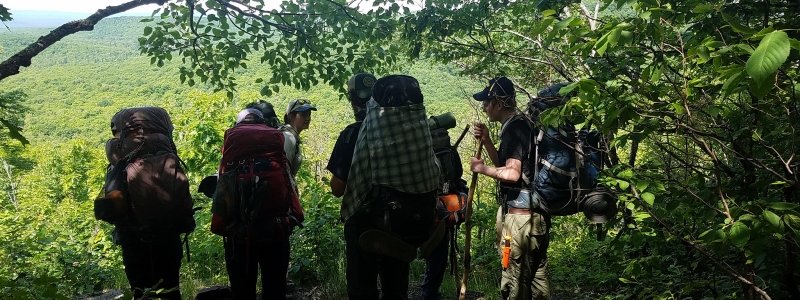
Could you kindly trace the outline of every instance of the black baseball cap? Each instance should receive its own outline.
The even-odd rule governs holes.
[[[504,99],[509,97],[513,98],[515,95],[514,85],[509,78],[503,76],[501,77],[496,77],[490,80],[488,86],[484,90],[473,95],[473,98],[478,101],[483,101],[492,100],[498,98]]]
[[[352,76],[348,81],[348,92],[354,97],[365,102],[372,96],[372,90],[377,80],[375,76],[371,74],[367,73],[359,73]]]

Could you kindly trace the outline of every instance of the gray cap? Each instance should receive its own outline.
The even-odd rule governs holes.
[[[253,116],[254,120],[263,120],[263,115],[259,110],[252,108],[246,108],[241,111],[237,114],[236,123],[237,125],[246,120],[248,116],[254,115]]]

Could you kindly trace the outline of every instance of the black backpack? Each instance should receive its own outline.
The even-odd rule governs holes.
[[[602,135],[597,131],[586,129],[577,130],[574,124],[567,123],[557,127],[535,126],[532,132],[531,151],[530,168],[535,171],[532,180],[530,180],[531,190],[536,192],[533,198],[533,205],[553,216],[564,216],[582,212],[593,223],[604,223],[615,215],[617,211],[615,195],[596,181],[607,159],[602,150]],[[536,99],[529,102],[527,114],[530,120],[536,124],[540,113],[550,108],[564,105],[569,98],[560,96],[558,91],[567,84],[561,83],[549,87],[539,92]]]
[[[466,194],[468,189],[465,181],[461,177],[463,173],[462,161],[457,150],[458,145],[461,141],[467,132],[468,127],[464,130],[457,141],[453,144],[448,133],[448,129],[455,127],[455,121],[453,117],[449,112],[438,116],[433,116],[428,120],[432,141],[433,149],[440,166],[440,185],[437,191],[439,198],[437,202],[437,215],[441,216],[446,215],[449,223],[454,224],[459,224],[463,222],[464,206],[464,194]]]

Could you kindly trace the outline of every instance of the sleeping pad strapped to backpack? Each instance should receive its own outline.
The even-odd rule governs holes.
[[[193,231],[196,225],[193,215],[193,201],[190,194],[188,180],[172,139],[173,126],[168,114],[164,109],[156,107],[142,107],[122,109],[112,117],[111,127],[114,137],[106,143],[106,153],[109,163],[104,190],[95,202],[95,218],[143,232],[159,233],[163,232],[186,233]]]
[[[302,210],[296,206],[296,195],[292,187],[287,160],[284,151],[282,131],[260,124],[240,124],[225,131],[222,160],[220,166],[220,173],[212,207],[213,214],[211,228],[213,233],[228,237],[244,237],[256,232],[270,233],[274,231],[277,224],[284,228],[289,225],[289,214],[302,220]]]

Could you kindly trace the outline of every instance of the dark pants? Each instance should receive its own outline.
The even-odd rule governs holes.
[[[445,225],[446,231],[444,236],[439,244],[426,260],[426,264],[424,276],[421,285],[421,294],[424,300],[437,300],[442,299],[440,289],[448,264],[448,255],[449,245],[454,233],[454,229],[452,225]]]
[[[409,264],[393,258],[364,251],[360,247],[358,243],[359,237],[364,231],[377,228],[368,220],[360,217],[352,217],[345,222],[344,231],[346,246],[346,256],[347,260],[346,273],[348,296],[349,300],[368,300],[379,299],[379,295],[377,283],[380,277],[382,295],[380,299],[407,299],[408,287]]]
[[[176,234],[161,236],[144,235],[136,233],[124,233],[119,236],[119,243],[122,248],[122,255],[125,272],[131,286],[135,299],[145,298],[181,299],[179,287],[180,269],[182,254],[182,246],[180,236]],[[170,290],[169,292],[155,294],[158,289]]]
[[[344,229],[347,263],[346,272],[348,295],[350,300],[371,299],[378,299],[378,278],[381,286],[380,299],[408,299],[409,263],[386,256],[367,252],[361,249],[358,242],[361,234],[367,230],[374,229],[382,230],[391,234],[407,243],[417,246],[427,239],[434,219],[435,193],[414,194],[398,192],[387,188],[377,187],[370,194],[371,201],[370,209],[365,213],[350,217],[345,224]]]
[[[224,243],[225,248],[226,266],[234,299],[245,299],[250,300],[256,298],[256,285],[259,266],[261,271],[262,293],[262,299],[286,299],[287,285],[287,275],[290,251],[288,224],[280,224],[275,231],[268,233],[268,237],[250,238],[225,238]]]

